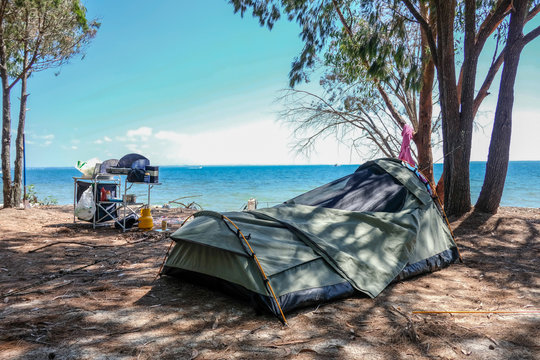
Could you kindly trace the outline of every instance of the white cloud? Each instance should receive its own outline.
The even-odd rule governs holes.
[[[55,134],[37,135],[33,134],[29,134],[26,140],[24,141],[28,144],[37,144],[37,145],[42,147],[46,147],[50,146],[53,142],[52,140],[55,138]],[[27,139],[30,138],[34,140]]]
[[[128,139],[137,139],[137,138],[145,140],[149,138],[152,134],[152,128],[143,126],[137,129],[129,130],[127,131],[126,135]]]
[[[513,125],[510,152],[510,160],[538,160],[540,156],[540,143],[538,140],[538,134],[540,134],[540,119],[537,111],[526,111],[514,110],[513,117]]]
[[[537,136],[540,132],[540,124],[537,113],[533,111],[523,111],[518,109],[514,109],[512,117],[512,131],[510,149],[510,161],[529,160],[538,160],[540,153],[540,142],[537,141]],[[482,123],[483,129],[474,133],[471,155],[471,160],[476,161],[487,161],[492,130],[494,113],[492,112],[485,115]]]
[[[78,148],[78,147],[74,145],[70,147],[72,148],[70,149],[77,150]]]
[[[141,153],[150,159],[152,163],[169,164],[219,165],[232,164],[270,164],[313,163],[349,163],[349,151],[342,147],[341,151],[336,143],[331,139],[321,142],[313,156],[308,161],[304,158],[299,158],[293,153],[289,151],[291,130],[277,123],[271,119],[264,119],[230,127],[225,129],[213,130],[190,134],[172,130],[157,130],[147,141],[133,142],[126,146],[128,150]]]
[[[99,144],[97,145],[101,144],[108,143],[112,142],[112,139],[110,137],[106,136],[105,135],[102,139],[98,139],[92,142],[95,144]]]

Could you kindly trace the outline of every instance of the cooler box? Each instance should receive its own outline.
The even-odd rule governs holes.
[[[158,183],[159,181],[159,166],[153,166],[147,165],[145,168],[145,172],[148,172],[150,176],[150,183]]]

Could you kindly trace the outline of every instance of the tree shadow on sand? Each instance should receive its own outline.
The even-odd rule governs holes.
[[[538,335],[540,331],[537,317],[489,314],[467,316],[446,314],[419,315],[411,312],[424,309],[463,310],[528,309],[527,304],[538,306],[538,299],[530,297],[537,291],[540,213],[531,219],[502,214],[486,218],[471,214],[456,226],[457,241],[466,262],[442,270],[390,285],[375,299],[358,296],[293,311],[287,314],[288,328],[269,314],[257,315],[250,305],[216,291],[170,277],[155,278],[169,244],[168,240],[153,238],[138,243],[118,232],[87,229],[85,241],[97,245],[119,245],[115,247],[92,247],[61,243],[32,253],[27,252],[51,241],[81,241],[76,232],[51,232],[38,241],[31,235],[8,235],[0,244],[0,259],[8,271],[0,270],[0,294],[15,287],[33,283],[38,279],[99,260],[104,261],[27,290],[0,303],[0,355],[6,349],[13,349],[6,358],[31,359],[52,357],[69,359],[116,358],[162,359],[251,358],[273,359],[278,357],[295,359],[322,358],[352,359],[361,358],[387,359],[434,358],[503,359],[531,359],[538,355]]]

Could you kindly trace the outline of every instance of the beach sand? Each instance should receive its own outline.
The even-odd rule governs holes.
[[[170,243],[162,233],[120,232],[112,228],[92,229],[91,225],[73,222],[72,208],[66,205],[25,210],[0,209],[0,359],[191,359],[282,358],[301,359],[324,358],[360,359],[540,359],[540,209],[503,208],[494,216],[471,213],[451,221],[464,262],[434,273],[391,285],[374,300],[360,296],[288,313],[289,327],[282,326],[277,319],[269,315],[256,315],[249,305],[202,287],[165,277],[154,281]],[[463,314],[413,314],[415,310],[441,311],[462,310],[478,312]],[[177,218],[185,217],[186,213],[170,210],[167,215]],[[509,314],[501,311],[522,312]]]

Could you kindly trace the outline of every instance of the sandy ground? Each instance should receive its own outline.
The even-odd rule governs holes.
[[[162,233],[120,232],[113,228],[92,229],[91,225],[73,222],[71,208],[58,206],[22,210],[0,209],[0,359],[191,359],[264,358],[306,359],[319,358],[367,359],[540,359],[540,209],[502,208],[497,215],[490,216],[471,213],[452,222],[464,261],[441,271],[392,285],[375,299],[356,297],[290,313],[287,328],[271,315],[256,315],[248,305],[214,291],[167,277],[155,279],[171,241]],[[413,314],[415,310],[443,311],[462,310],[479,312],[463,314]],[[179,219],[187,215],[170,210],[168,216]]]

